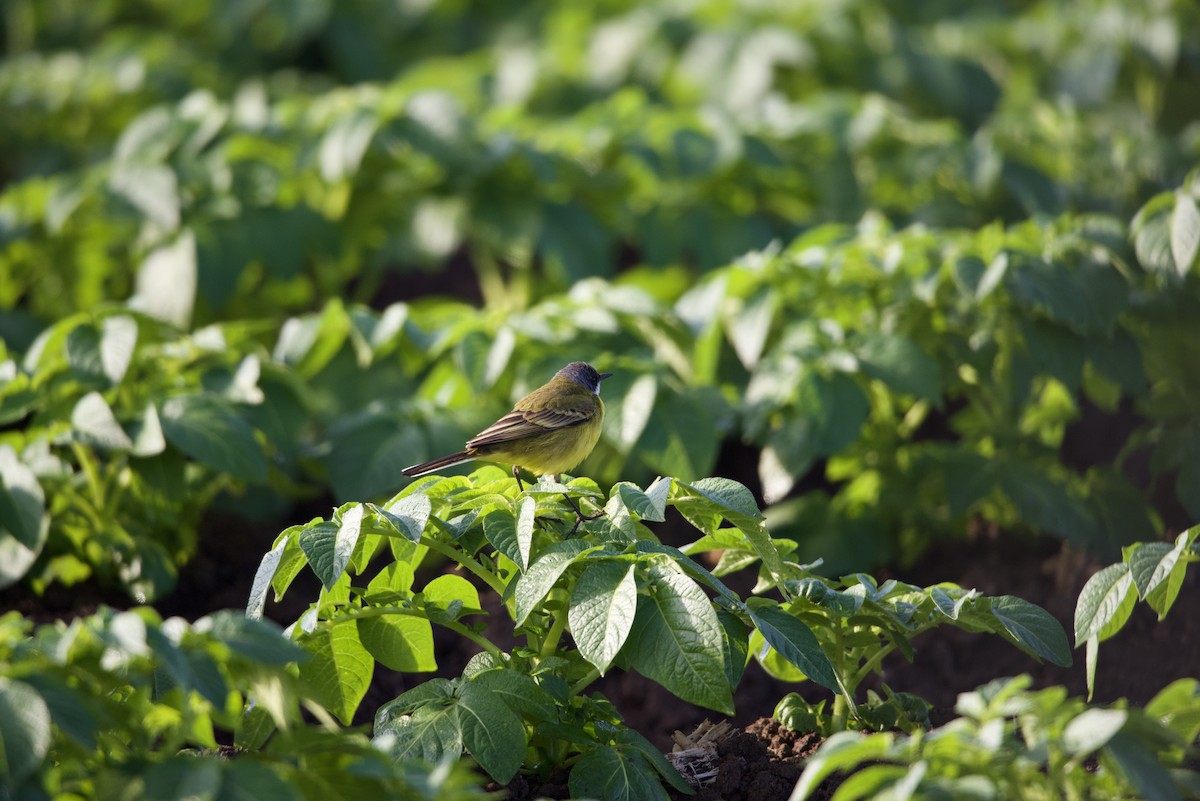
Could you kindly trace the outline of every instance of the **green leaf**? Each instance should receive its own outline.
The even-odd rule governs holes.
[[[523,625],[528,617],[571,564],[596,549],[581,540],[572,539],[554,543],[543,550],[529,568],[508,585],[506,600],[510,597],[514,602],[514,623],[518,626]]]
[[[843,731],[832,734],[806,763],[804,770],[790,797],[790,801],[803,801],[809,797],[825,778],[836,772],[852,773],[855,767],[865,762],[879,761],[888,754],[894,741],[894,735],[887,733],[865,735],[855,731]]]
[[[490,513],[483,519],[485,536],[495,549],[520,567],[524,571],[528,564],[528,558],[531,541],[522,537],[518,527],[518,522],[512,511],[501,509]],[[532,532],[530,530],[529,534],[530,540]]]
[[[801,621],[778,606],[753,604],[748,607],[752,621],[767,643],[789,662],[801,670],[808,678],[837,693],[840,689],[840,684],[834,666],[822,649],[811,629]]]
[[[1093,575],[1084,586],[1078,598],[1074,618],[1074,629],[1076,648],[1116,623],[1118,629],[1132,610],[1134,599],[1132,595],[1133,582],[1128,565],[1122,562],[1107,567]]]
[[[497,696],[511,709],[527,721],[536,722],[555,719],[556,715],[555,703],[549,693],[531,677],[522,672],[508,669],[490,669],[472,676],[471,681],[481,684]]]
[[[143,312],[149,316],[182,329],[187,328],[190,322],[196,297],[197,281],[197,259],[195,238],[191,231],[185,231],[173,243],[164,245],[149,253],[139,268],[136,283],[136,292],[129,302],[130,308]]]
[[[625,650],[630,666],[658,683],[682,699],[727,714],[733,714],[731,689],[726,677],[721,644],[721,629],[712,604],[696,582],[669,567],[650,562],[645,568],[646,594],[638,596],[638,608]]]
[[[627,510],[637,515],[642,520],[654,522],[664,522],[665,516],[666,492],[659,492],[657,498],[653,498],[634,485],[627,482],[621,482],[613,487]],[[663,486],[669,490],[670,479],[665,479],[661,484],[657,483],[651,487]]]
[[[477,610],[481,608],[478,591],[472,583],[462,576],[450,574],[444,574],[430,581],[421,591],[426,600],[440,605],[444,607],[456,601],[460,602],[464,608]]]
[[[463,752],[462,732],[454,704],[454,684],[446,679],[433,679],[415,687],[380,708],[376,714],[374,724],[374,740],[394,759],[421,759],[431,763],[441,762],[448,757],[457,759]]]
[[[1014,596],[999,596],[991,599],[991,613],[1022,649],[1062,667],[1070,666],[1072,662],[1069,644],[1065,633],[1056,619],[1040,607]]]
[[[131,454],[140,457],[151,457],[162,453],[167,447],[166,441],[156,407],[151,402],[145,408],[141,417],[131,422],[130,427],[130,437],[132,441]]]
[[[622,453],[628,453],[638,441],[645,430],[653,411],[658,393],[658,378],[652,374],[647,373],[638,376],[624,393],[618,409],[611,424],[606,426],[606,430],[615,432],[616,436],[611,438]]]
[[[133,448],[133,442],[117,420],[108,404],[98,392],[90,392],[79,399],[72,411],[71,423],[79,441],[101,450],[128,451]]]
[[[37,558],[47,539],[50,521],[46,513],[44,492],[35,475],[19,458],[11,447],[0,445],[0,588],[10,586],[22,578]]]
[[[273,801],[302,801],[303,797],[299,788],[282,778],[267,765],[248,760],[230,760],[224,766],[225,778],[218,801],[260,801],[267,798]]]
[[[379,416],[364,419],[330,433],[331,449],[325,460],[337,497],[343,499],[369,498],[392,492],[409,480],[401,471],[415,461],[414,455],[424,453],[425,445],[420,431],[416,426],[400,424],[394,417]]]
[[[282,327],[273,354],[274,360],[293,368],[298,375],[305,378],[312,378],[333,359],[345,342],[353,326],[350,318],[340,299],[334,298],[327,302],[321,313],[287,320]]]
[[[1183,559],[1195,537],[1194,531],[1180,533],[1174,544],[1162,543],[1138,543],[1127,560],[1129,571],[1140,598],[1149,602],[1162,619],[1170,609],[1181,588],[1187,564]]]
[[[159,414],[166,439],[186,454],[217,471],[227,473],[237,478],[256,483],[265,483],[267,470],[266,460],[250,426],[222,399],[205,392],[168,398],[159,405]]]
[[[1146,801],[1182,801],[1180,793],[1169,771],[1147,743],[1129,731],[1119,731],[1109,741],[1106,748],[1130,782],[1137,791],[1137,797]]]
[[[269,665],[283,665],[302,660],[305,656],[305,651],[285,637],[277,625],[263,620],[254,620],[234,611],[224,610],[197,620],[192,629],[199,634],[209,632],[233,651],[251,660]]]
[[[52,731],[50,710],[36,690],[25,683],[0,677],[0,753],[3,757],[0,774],[0,785],[12,792],[28,777],[36,772],[49,752]]]
[[[621,561],[598,561],[587,566],[576,582],[572,592],[568,616],[570,630],[581,655],[603,675],[625,642],[632,627],[638,603],[634,564]]]
[[[520,767],[525,756],[526,744],[525,730],[516,714],[494,693],[481,683],[468,681],[460,684],[456,708],[465,748],[494,780],[502,784],[511,780]]]
[[[287,539],[278,544],[264,555],[254,577],[246,609],[246,615],[253,619],[261,619],[265,606],[267,593],[271,585],[287,544]]]
[[[571,796],[577,798],[593,798],[608,801],[668,801],[668,797],[652,767],[647,764],[642,754],[637,751],[630,753],[607,746],[598,746],[582,756],[571,770],[568,783]]]
[[[326,590],[331,589],[344,572],[350,553],[343,550],[339,556],[338,542],[339,526],[331,521],[322,521],[301,531],[298,538],[299,545],[313,571],[321,580]]]
[[[726,333],[739,360],[749,370],[753,370],[761,358],[773,320],[779,306],[779,292],[775,286],[766,284],[757,289],[748,299],[739,302],[739,309],[722,317]]]
[[[417,493],[410,495],[402,496],[395,499],[379,510],[386,521],[394,527],[396,531],[415,543],[419,542],[430,517],[432,506],[430,499],[424,494]]]
[[[300,664],[300,676],[311,689],[316,699],[345,725],[349,725],[370,683],[375,662],[361,641],[354,621],[321,624],[311,633],[302,637],[300,641],[311,657]]]
[[[941,381],[939,365],[922,348],[909,338],[899,334],[870,333],[863,337],[858,346],[857,355],[864,373],[885,383],[895,392],[925,399],[939,407],[941,403]]]
[[[1071,756],[1088,756],[1108,743],[1124,726],[1128,718],[1128,714],[1125,710],[1092,708],[1086,710],[1072,719],[1063,731],[1062,742],[1065,749]]]
[[[1170,224],[1170,247],[1176,270],[1181,277],[1196,266],[1197,254],[1200,250],[1200,211],[1194,198],[1186,192],[1177,192]]]
[[[140,797],[148,801],[215,801],[221,786],[221,767],[224,760],[212,758],[188,756],[175,756],[148,768],[143,779],[144,785]]]
[[[406,615],[387,615],[382,617],[362,618],[357,621],[359,637],[363,645],[379,663],[392,670],[403,672],[427,672],[437,670],[437,664],[434,651],[432,627],[429,621],[422,618]]]

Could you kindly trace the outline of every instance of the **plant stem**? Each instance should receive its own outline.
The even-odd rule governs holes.
[[[600,673],[596,668],[592,668],[589,672],[571,686],[571,696],[577,695],[589,686],[593,682],[600,677]]]
[[[539,652],[541,657],[545,658],[554,654],[561,636],[565,629],[567,622],[567,614],[565,608],[555,613],[553,622],[550,629],[542,643],[542,646]]]
[[[459,564],[482,580],[499,595],[503,596],[505,587],[501,580],[487,570],[477,561],[468,555],[446,544],[427,536],[422,536],[420,540],[421,544]]]
[[[79,442],[72,442],[71,448],[86,478],[92,498],[92,502],[95,508],[104,509],[104,494],[102,482],[97,472],[95,463],[89,454]]]

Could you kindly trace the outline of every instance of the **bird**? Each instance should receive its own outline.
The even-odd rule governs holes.
[[[613,373],[600,373],[587,362],[575,361],[564,366],[545,384],[529,393],[515,404],[512,410],[468,441],[463,450],[402,469],[405,475],[414,478],[477,459],[510,464],[520,490],[524,489],[520,474],[522,468],[539,475],[557,475],[573,469],[589,455],[600,437],[605,406],[599,396],[600,383]],[[565,496],[577,514],[576,528],[582,520],[596,519],[584,515],[569,496]]]

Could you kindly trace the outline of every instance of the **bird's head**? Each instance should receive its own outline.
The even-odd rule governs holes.
[[[588,389],[598,395],[601,381],[611,376],[613,373],[598,373],[589,363],[578,361],[568,364],[556,373],[556,377],[563,377],[571,380]]]

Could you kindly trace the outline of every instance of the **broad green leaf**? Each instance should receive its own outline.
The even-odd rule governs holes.
[[[101,450],[127,451],[133,449],[133,442],[117,420],[109,405],[99,393],[91,392],[81,397],[74,407],[71,416],[71,423],[79,441]]]
[[[453,704],[430,704],[417,708],[408,715],[387,717],[388,706],[381,708],[376,718],[375,741],[395,760],[420,759],[430,763],[436,763],[450,759],[458,759],[463,751],[463,736],[456,708]]]
[[[537,504],[535,498],[528,496],[523,496],[518,502],[516,522],[516,536],[519,558],[517,562],[523,573],[528,567],[531,553]]]
[[[255,438],[253,428],[224,400],[205,392],[168,398],[159,404],[159,414],[164,434],[170,443],[198,461],[216,470],[250,482],[261,483],[266,480],[267,466],[262,450]]]
[[[0,786],[7,785],[7,789],[13,790],[27,778],[36,772],[49,752],[52,731],[50,711],[45,702],[35,689],[22,682],[0,677],[0,751],[3,757],[3,770],[0,774]]]
[[[352,323],[341,300],[335,298],[328,301],[321,313],[288,319],[280,329],[280,334],[273,353],[273,359],[294,369],[297,374],[310,379],[327,366],[345,342],[352,328]]]
[[[83,379],[102,379],[106,377],[100,350],[101,335],[96,326],[90,323],[84,323],[71,329],[66,338],[65,349],[68,364],[76,375]]]
[[[156,406],[151,402],[145,408],[141,417],[132,421],[130,425],[131,453],[139,457],[149,457],[158,455],[166,449],[167,445]]]
[[[471,681],[460,684],[456,707],[465,748],[487,773],[496,781],[503,784],[511,780],[520,767],[525,756],[526,744],[525,732],[520,720],[504,701],[483,684]]]
[[[0,445],[0,588],[9,586],[21,579],[37,558],[48,537],[50,521],[46,513],[44,492],[34,473],[22,462],[11,447]]]
[[[1138,212],[1131,224],[1136,255],[1139,262],[1150,271],[1175,275],[1180,275],[1172,251],[1172,233],[1171,226],[1176,196],[1172,193],[1160,193],[1145,204]]]
[[[568,617],[571,634],[582,656],[603,675],[623,645],[630,632],[638,604],[636,582],[634,576],[635,564],[615,561],[597,561],[587,566],[576,582],[572,592]]]
[[[524,673],[509,669],[490,669],[479,673],[472,677],[471,681],[482,685],[496,695],[511,709],[524,719],[532,723],[556,718],[555,704],[549,693],[532,678]]]
[[[732,694],[725,674],[720,627],[713,604],[694,581],[669,567],[651,563],[644,567],[647,593],[638,597],[638,608],[625,650],[630,666],[684,700],[727,714],[732,714]]]
[[[298,543],[314,573],[318,576],[326,589],[332,589],[345,570],[345,566],[349,563],[350,551],[343,550],[339,553],[338,542],[339,526],[331,521],[322,521],[301,531],[298,537]]]
[[[569,787],[572,797],[603,799],[607,801],[668,801],[668,797],[655,772],[638,750],[629,752],[606,746],[599,746],[584,754],[572,768],[569,778]]]
[[[660,474],[690,478],[704,475],[710,471],[717,455],[717,440],[709,436],[696,436],[697,431],[713,431],[716,425],[709,399],[700,390],[692,390],[685,393],[672,393],[661,387],[654,409],[636,448],[637,457]]]
[[[1160,760],[1149,743],[1130,732],[1120,731],[1113,735],[1107,744],[1106,749],[1137,792],[1137,797],[1146,801],[1182,801],[1182,797],[1168,767]]]
[[[1200,211],[1194,198],[1186,192],[1178,192],[1176,196],[1170,224],[1170,247],[1176,270],[1181,277],[1194,268],[1196,264],[1197,253],[1200,252]]]
[[[663,522],[665,518],[665,494],[661,493],[659,498],[654,499],[634,485],[622,481],[613,488],[628,511],[637,515],[642,520],[654,522]]]
[[[647,373],[637,377],[626,391],[620,405],[620,410],[617,444],[619,449],[626,454],[636,444],[644,431],[653,411],[658,391],[658,379],[652,374]]]
[[[345,725],[350,725],[355,712],[365,694],[373,673],[375,661],[360,640],[357,627],[354,621],[321,624],[311,633],[299,640],[311,656],[300,665],[300,676],[312,690],[315,698]]]
[[[1146,600],[1159,615],[1159,620],[1163,619],[1180,591],[1187,565],[1183,559],[1195,538],[1195,530],[1182,532],[1176,539],[1174,544],[1162,543],[1139,543],[1127,560],[1129,571],[1140,598]]]
[[[221,772],[223,760],[211,757],[189,756],[174,756],[149,768],[144,775],[141,797],[147,801],[215,801],[221,788]]]
[[[275,592],[276,601],[280,600],[297,575],[301,572],[307,563],[307,557],[299,544],[299,535],[309,527],[323,522],[318,518],[308,524],[289,527],[276,538],[275,546],[283,545],[284,549],[278,565],[275,569],[271,584]]]
[[[499,552],[524,569],[528,562],[529,543],[522,544],[517,520],[512,511],[505,509],[491,511],[484,519],[484,532],[487,540]]]
[[[101,335],[99,344],[101,364],[104,374],[113,385],[117,384],[122,380],[134,355],[138,337],[138,329],[136,321],[128,315],[120,315],[105,318],[101,326]]]
[[[1133,582],[1128,565],[1122,562],[1107,567],[1093,575],[1084,586],[1078,597],[1074,620],[1076,648],[1115,623],[1119,629],[1131,612],[1135,597],[1130,597],[1133,590]]]
[[[266,798],[275,801],[302,801],[303,797],[300,788],[282,778],[267,765],[248,760],[230,760],[224,766],[225,778],[218,801],[261,801]]]
[[[1128,718],[1128,714],[1125,710],[1093,708],[1085,711],[1073,718],[1067,725],[1063,733],[1063,746],[1071,756],[1088,756],[1102,747],[1123,728]]]
[[[359,638],[365,648],[379,663],[392,670],[403,672],[425,672],[437,670],[437,664],[434,651],[432,627],[429,621],[422,618],[406,615],[387,615],[379,617],[362,618],[357,621]]]
[[[537,559],[530,565],[528,570],[518,576],[508,587],[506,598],[514,601],[514,623],[518,626],[523,625],[528,617],[571,564],[594,549],[582,540],[574,539],[554,543],[542,550]]]
[[[761,358],[773,320],[779,305],[779,293],[775,286],[764,284],[744,301],[739,301],[739,308],[721,317],[726,333],[739,360],[749,370],[753,370]]]
[[[430,517],[432,506],[428,496],[419,493],[396,498],[380,510],[386,521],[390,523],[398,532],[413,542],[419,542]]]
[[[1042,608],[1014,596],[999,596],[991,599],[991,613],[1023,649],[1039,657],[1046,659],[1059,666],[1066,667],[1072,664],[1070,648],[1066,635],[1058,621]]]
[[[260,619],[263,614],[268,590],[271,585],[287,544],[287,539],[278,544],[264,555],[254,577],[246,609],[246,616],[255,619]]]
[[[896,393],[915,396],[927,400],[936,406],[941,405],[941,381],[939,365],[916,343],[901,334],[870,333],[859,342],[857,355],[863,370],[867,375],[882,381]]]
[[[305,651],[285,637],[277,625],[264,620],[254,620],[231,610],[223,610],[197,620],[192,629],[198,633],[210,633],[232,650],[251,660],[269,665],[282,665],[304,660]]]
[[[129,301],[130,308],[143,312],[149,316],[182,329],[187,328],[191,319],[197,291],[197,259],[195,238],[191,231],[184,231],[173,243],[164,245],[150,252],[140,266],[137,277],[135,294]]]
[[[472,583],[462,576],[450,574],[444,574],[430,581],[421,591],[427,601],[434,602],[444,606],[456,601],[461,602],[464,608],[477,610],[481,608],[478,591]]]
[[[888,754],[894,741],[894,735],[887,733],[865,735],[854,731],[845,731],[832,734],[808,760],[798,782],[789,797],[789,801],[805,801],[825,778],[836,772],[852,773],[855,767],[865,762],[879,761]]]
[[[835,692],[840,691],[840,684],[834,666],[822,649],[811,629],[801,621],[778,606],[754,604],[748,606],[751,619],[765,641],[790,663],[797,667],[810,679]]]

